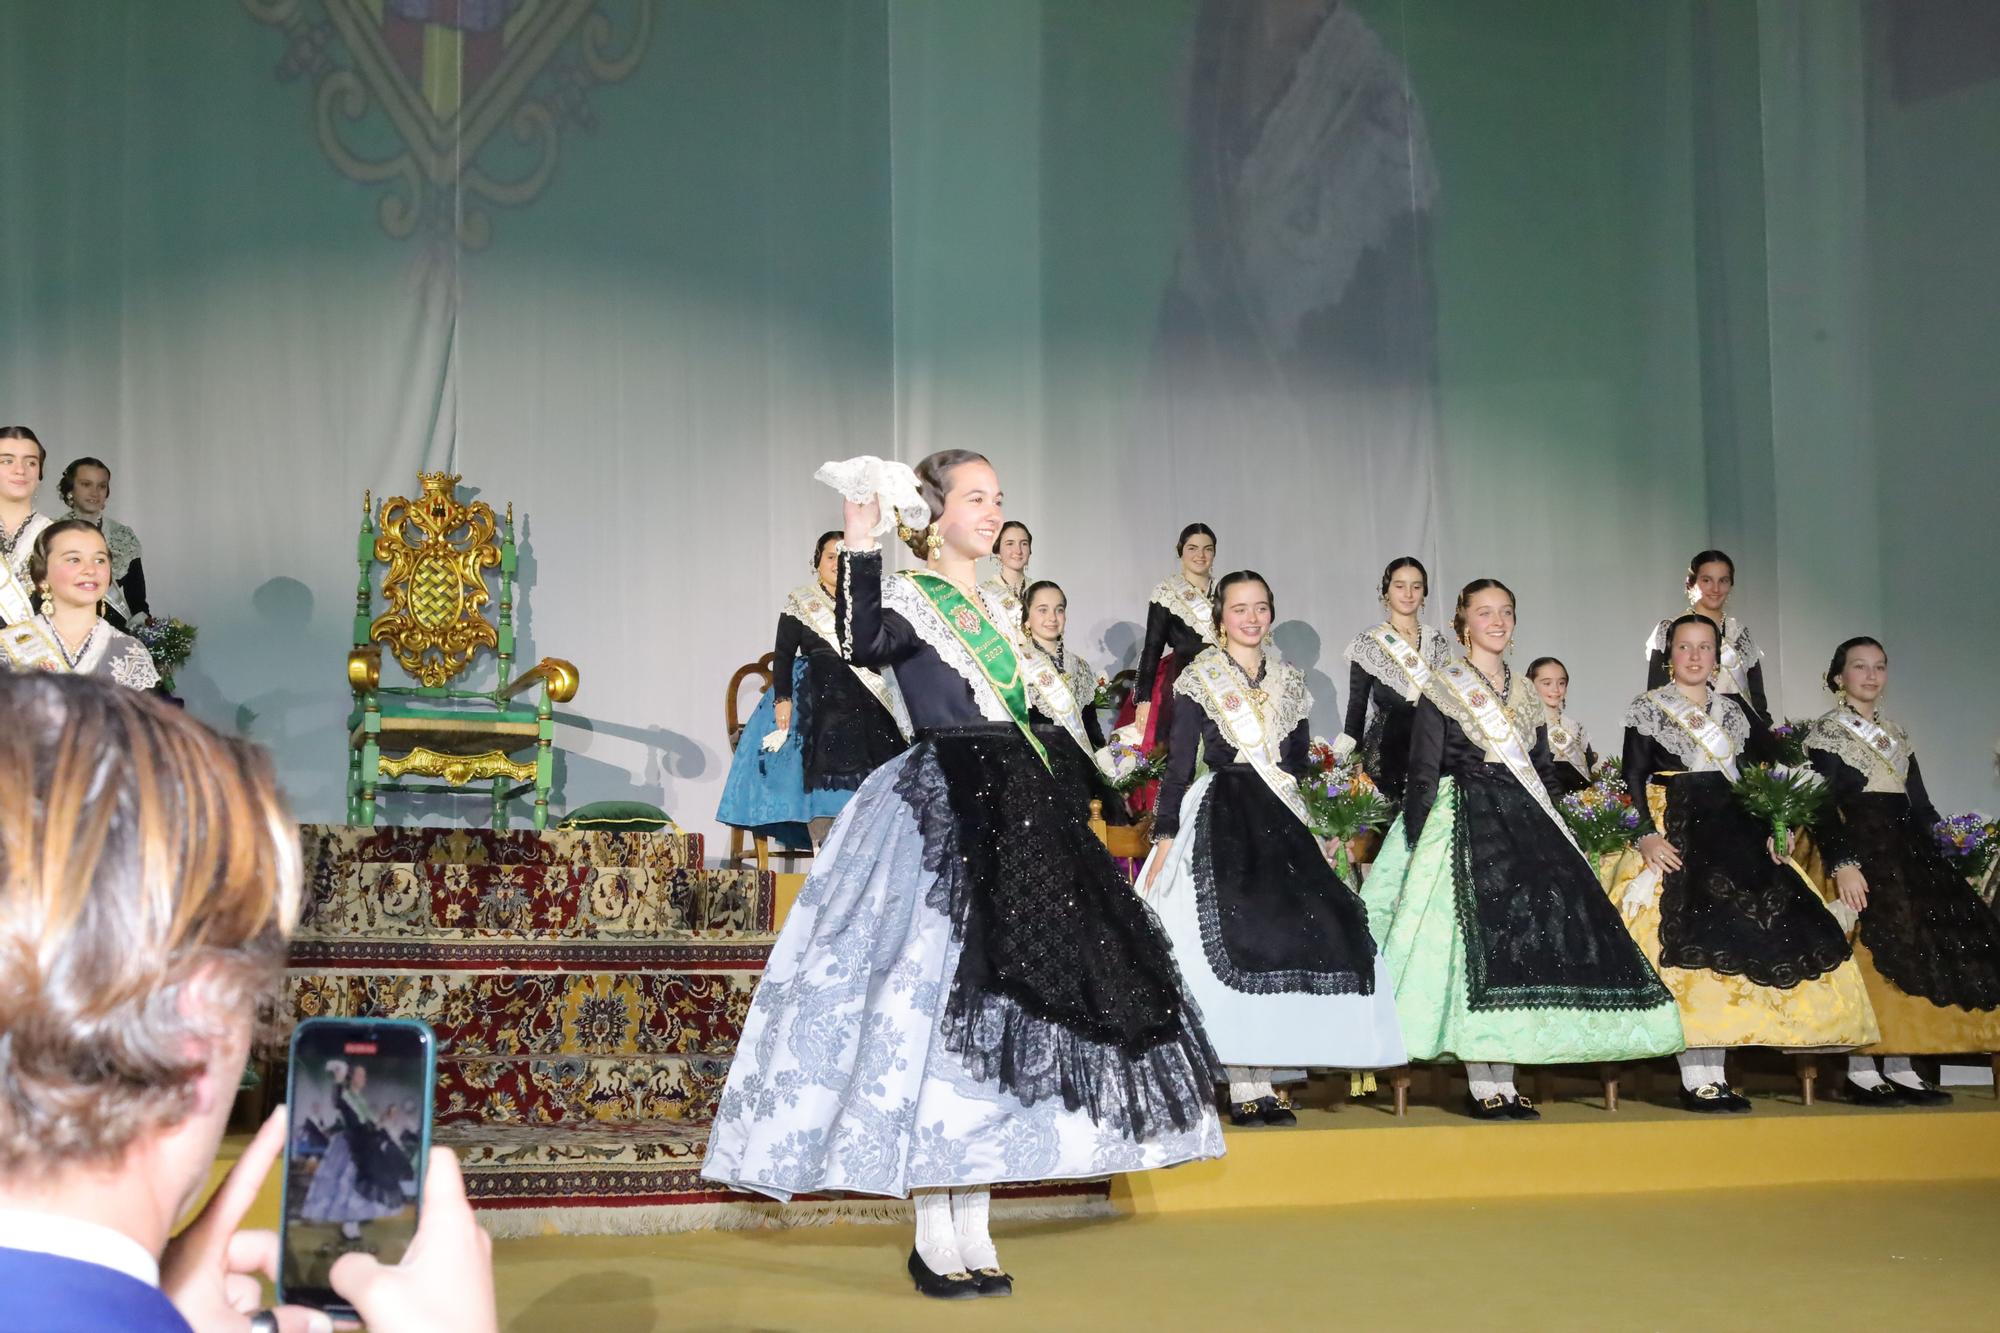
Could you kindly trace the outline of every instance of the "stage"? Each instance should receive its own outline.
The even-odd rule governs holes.
[[[1004,1261],[1022,1278],[1015,1298],[954,1308],[965,1327],[1124,1328],[1294,1324],[1304,1315],[1421,1328],[1468,1326],[1592,1329],[1721,1326],[1816,1329],[1915,1320],[1927,1329],[1990,1328],[2000,1292],[2000,1103],[1975,1088],[1942,1110],[1867,1110],[1760,1095],[1751,1116],[1700,1117],[1628,1099],[1614,1115],[1589,1102],[1557,1102],[1540,1125],[1484,1124],[1420,1105],[1403,1121],[1368,1103],[1304,1112],[1296,1130],[1230,1129],[1224,1160],[1116,1180],[1113,1217],[996,1223]],[[495,1243],[502,1327],[522,1333],[567,1330],[935,1328],[937,1308],[914,1297],[900,1270],[909,1236],[901,1226],[838,1225],[787,1230],[640,1236],[542,1236]],[[249,1224],[276,1223],[275,1180]],[[1674,1274],[1701,1278],[1681,1295]]]

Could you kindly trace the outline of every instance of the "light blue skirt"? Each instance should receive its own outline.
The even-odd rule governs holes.
[[[807,820],[837,817],[854,795],[853,791],[831,790],[807,791],[804,781],[801,729],[794,725],[781,748],[771,753],[762,748],[763,739],[775,729],[775,692],[766,689],[739,739],[717,812],[718,822],[770,839],[784,846],[803,849],[811,846]],[[806,658],[801,654],[793,664],[793,696],[805,687]]]

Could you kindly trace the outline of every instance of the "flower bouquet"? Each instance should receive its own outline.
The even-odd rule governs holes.
[[[1975,885],[1979,884],[2000,852],[2000,823],[1975,813],[1965,813],[1941,820],[1933,827],[1932,834],[1938,848],[1949,863]]]
[[[1636,842],[1641,820],[1617,765],[1605,759],[1592,771],[1590,787],[1562,796],[1559,802],[1559,810],[1581,849],[1595,862]]]
[[[1363,833],[1383,827],[1392,819],[1393,810],[1357,761],[1343,765],[1333,762],[1331,745],[1317,738],[1309,751],[1316,769],[1298,784],[1315,836],[1334,843],[1334,867],[1343,880],[1351,880],[1352,868],[1347,844]]]
[[[197,627],[178,618],[162,618],[154,617],[135,628],[134,635],[149,651],[165,691],[171,693],[175,690],[174,675],[191,657],[198,633]]]
[[[1774,763],[1791,768],[1796,768],[1807,765],[1806,738],[1811,726],[1809,722],[1792,721],[1788,719],[1778,723],[1769,730],[1769,745]]]
[[[1746,810],[1769,825],[1774,849],[1784,855],[1790,831],[1810,824],[1827,796],[1827,786],[1820,774],[1810,767],[1773,764],[1756,764],[1745,767],[1731,789]]]
[[[1099,672],[1096,682],[1095,692],[1087,706],[1102,711],[1114,711],[1121,707],[1130,690],[1129,684],[1121,684]]]

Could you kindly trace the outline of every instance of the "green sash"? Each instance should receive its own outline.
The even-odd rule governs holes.
[[[994,626],[982,610],[947,579],[928,571],[911,571],[909,577],[966,649],[1026,739],[1046,767],[1050,761],[1042,744],[1033,734],[1029,721],[1029,708],[1025,680],[1018,657],[1005,634]]]

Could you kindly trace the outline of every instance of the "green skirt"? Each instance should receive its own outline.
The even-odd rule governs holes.
[[[1520,812],[1482,829],[1461,829],[1459,783],[1445,777],[1415,849],[1408,847],[1401,818],[1391,827],[1361,892],[1393,985],[1397,1012],[1410,1058],[1545,1065],[1643,1059],[1677,1052],[1685,1047],[1677,1007],[1616,917],[1584,859],[1525,795]],[[1565,921],[1546,986],[1535,988],[1532,999],[1515,1005],[1489,983],[1502,946],[1494,940],[1469,938],[1485,921],[1508,918],[1508,898],[1537,899],[1540,915],[1555,898]],[[1564,976],[1580,951],[1596,956],[1589,970],[1628,978],[1619,990],[1571,983]],[[1527,887],[1509,880],[1505,866],[1559,866],[1559,873]],[[1516,859],[1490,853],[1512,841],[1537,844]],[[1486,985],[1486,998],[1475,1008],[1474,983]],[[1563,851],[1553,856],[1545,839],[1560,841]]]

